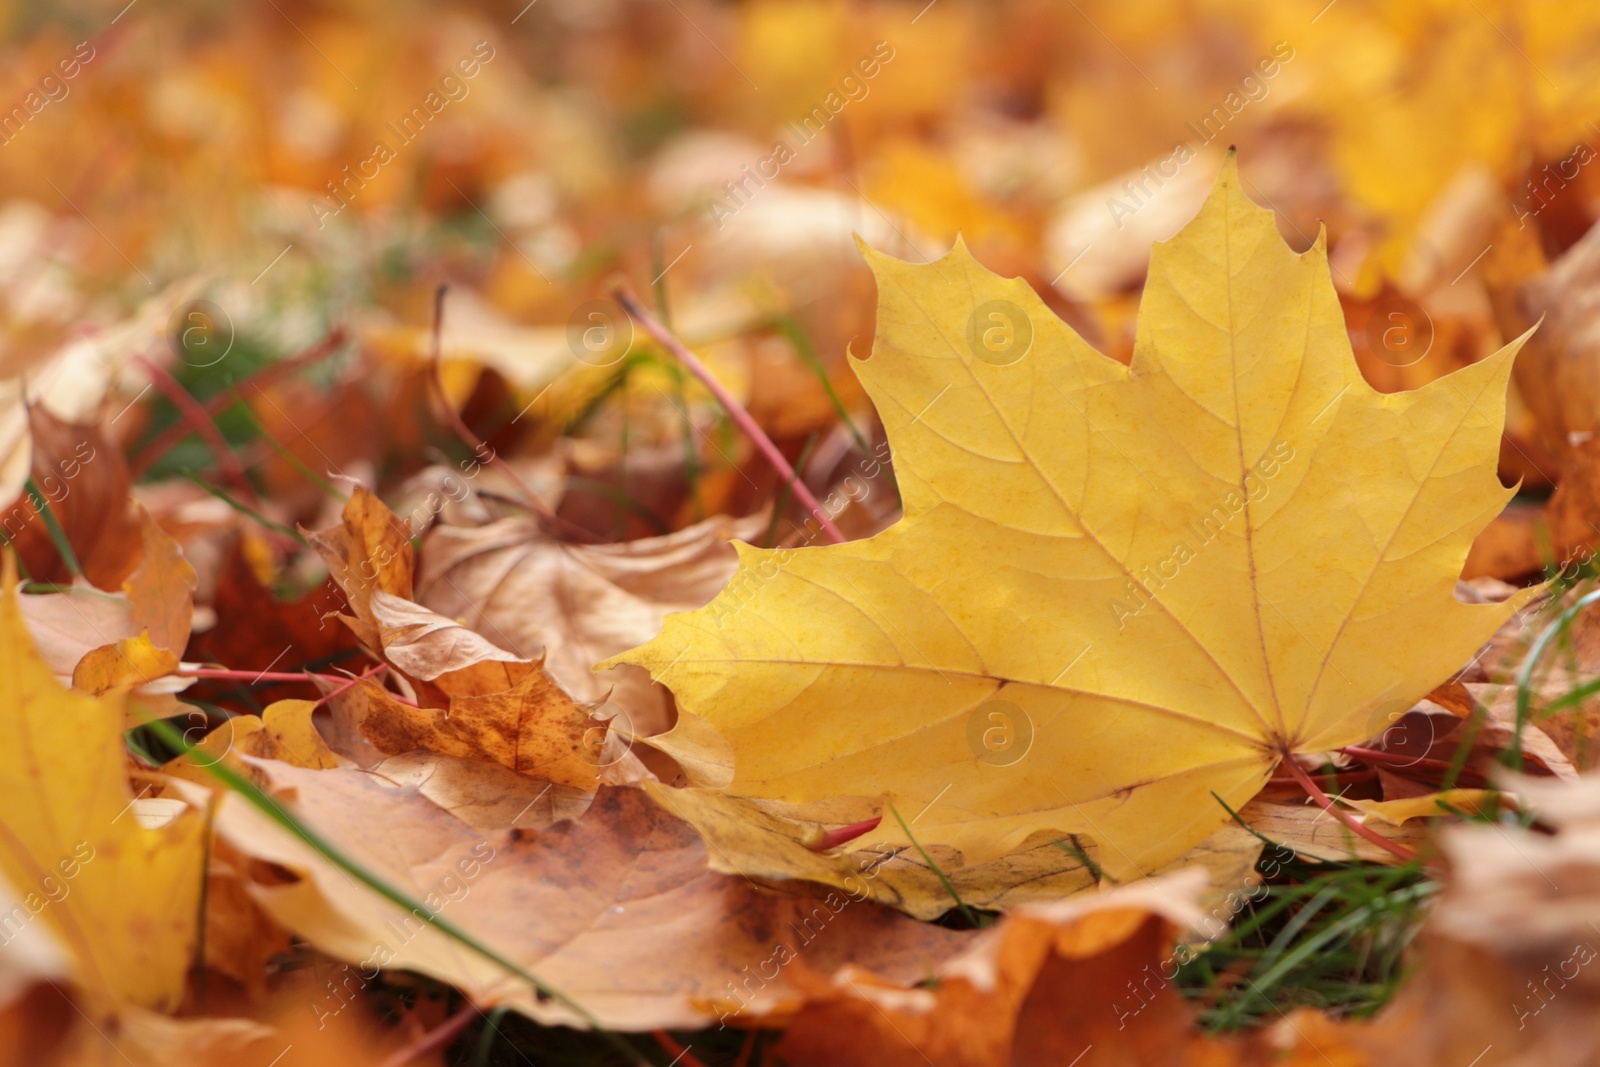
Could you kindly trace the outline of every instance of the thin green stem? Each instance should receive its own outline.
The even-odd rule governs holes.
[[[1078,843],[1075,835],[1070,835],[1070,845],[1059,839],[1050,842],[1053,846],[1075,857],[1090,873],[1097,885],[1104,881],[1109,881],[1115,884],[1117,880],[1107,875],[1103,871]]]
[[[488,1067],[490,1053],[498,1035],[500,1023],[509,1009],[508,1005],[499,1005],[488,1014],[485,1027],[478,1041],[473,1060],[473,1067]]]

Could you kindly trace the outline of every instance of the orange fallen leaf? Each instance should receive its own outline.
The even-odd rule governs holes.
[[[442,754],[488,761],[560,784],[593,790],[598,784],[606,726],[579,706],[541,671],[533,670],[511,689],[486,694],[453,697],[447,710],[417,707],[403,703],[369,680],[359,684],[370,704],[359,729],[378,751],[393,755],[421,748]]]
[[[1178,1062],[1190,1031],[1192,1013],[1169,980],[1190,952],[1175,947],[1175,933],[1201,919],[1196,897],[1205,880],[1194,871],[1053,904],[1017,909],[962,954],[939,965],[932,988],[906,988],[851,966],[826,977],[808,963],[798,972],[806,1000],[786,1031],[777,1053],[790,1062],[891,1067],[1004,1067],[1011,1064],[1115,1064]]]
[[[563,544],[542,533],[532,519],[508,518],[477,527],[438,526],[429,534],[421,554],[417,597],[424,605],[484,632],[521,657],[542,656],[544,669],[575,697],[592,703],[607,700],[629,712],[636,732],[655,733],[669,725],[663,693],[639,668],[628,666],[601,676],[592,671],[594,664],[656,636],[667,613],[703,607],[727,582],[737,565],[729,537],[757,537],[766,519],[760,515],[744,520],[713,518],[664,536],[614,544]]]

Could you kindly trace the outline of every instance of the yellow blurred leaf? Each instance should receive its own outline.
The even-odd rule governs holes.
[[[0,870],[22,896],[24,910],[13,910],[8,921],[42,922],[52,929],[74,959],[77,981],[99,1010],[124,1004],[169,1011],[180,1001],[193,951],[202,877],[203,821],[187,811],[158,830],[145,829],[130,811],[135,799],[127,783],[121,700],[116,695],[98,698],[63,688],[34,649],[13,592],[0,599]],[[7,587],[15,577],[8,557]]]
[[[179,663],[178,655],[168,649],[156,647],[145,632],[138,637],[121,639],[114,644],[99,647],[86,654],[73,672],[72,687],[98,696],[118,688],[133,688],[150,683],[175,671]]]
[[[1476,814],[1504,801],[1504,794],[1491,790],[1457,788],[1413,797],[1387,801],[1354,799],[1346,801],[1369,817],[1375,817],[1397,826],[1411,819],[1435,816],[1445,816],[1464,812]]]

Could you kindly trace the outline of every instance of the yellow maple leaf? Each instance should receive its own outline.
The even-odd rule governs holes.
[[[1229,818],[1215,794],[1236,810],[1263,786],[1280,757],[1352,744],[1373,735],[1466,660],[1525,599],[1470,607],[1453,594],[1470,541],[1510,497],[1495,472],[1513,346],[1416,391],[1381,396],[1360,378],[1320,241],[1303,256],[1284,245],[1271,214],[1244,197],[1231,156],[1202,211],[1178,236],[1154,250],[1130,369],[1096,352],[1048,310],[1024,281],[992,275],[959,244],[944,260],[917,266],[868,252],[880,292],[873,356],[852,362],[885,423],[905,504],[902,522],[866,541],[792,551],[739,546],[740,571],[706,609],[670,616],[656,640],[603,664],[638,663],[674,690],[682,710],[710,721],[732,749],[733,771],[714,784],[733,794],[802,803],[840,795],[888,795],[922,842],[946,843],[982,863],[1042,830],[1090,836],[1112,875],[1129,878],[1177,857]],[[879,831],[904,842],[898,820],[886,817]]]
[[[127,778],[122,700],[120,693],[97,697],[63,687],[36,651],[16,600],[14,562],[6,557],[5,594],[0,597],[0,872],[16,891],[21,903],[0,918],[0,941],[36,922],[47,925],[75,960],[78,983],[99,1009],[127,1005],[171,1011],[181,999],[192,958],[202,879],[204,821],[187,811],[157,830],[141,826]]]

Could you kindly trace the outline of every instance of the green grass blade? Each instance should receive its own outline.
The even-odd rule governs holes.
[[[614,1048],[633,1062],[648,1066],[648,1061],[626,1040],[602,1027],[598,1020],[582,1005],[460,927],[434,913],[422,902],[414,899],[356,861],[342,854],[334,844],[289,814],[259,787],[218,759],[211,762],[196,761],[209,773],[276,824],[344,872],[386,900],[413,913],[465,947],[527,982],[540,997],[557,1001],[574,1011]],[[184,755],[194,750],[179,731],[165,720],[154,720],[148,725],[168,745]]]
[[[976,913],[964,902],[951,882],[931,856],[916,839],[909,827],[892,802],[888,806],[908,838],[940,881],[966,919],[975,927],[982,925]]]
[[[271,435],[257,418],[236,387],[229,387],[235,401],[235,408],[258,436],[263,440],[282,458],[320,488],[332,499],[342,502],[348,501],[348,494],[342,493],[325,478],[290,452],[288,448]]]
[[[26,490],[46,527],[48,533],[68,571],[75,577],[83,577],[82,568],[64,532],[48,502],[40,491],[34,479],[30,476],[25,484]]]
[[[221,500],[236,511],[271,529],[291,537],[306,547],[310,547],[309,543],[297,530],[263,516],[254,509],[234,499],[223,491],[208,484],[191,471],[186,470],[181,472],[183,476],[213,496]]]
[[[1073,834],[1070,845],[1059,839],[1052,841],[1052,845],[1076,858],[1090,873],[1097,885],[1105,881],[1109,881],[1115,885],[1118,880],[1106,875],[1081,846]]]
[[[863,453],[872,454],[871,446],[852,419],[835,389],[819,356],[806,333],[792,315],[782,314],[773,319],[777,329],[789,342],[801,359],[816,375],[839,418]]]

